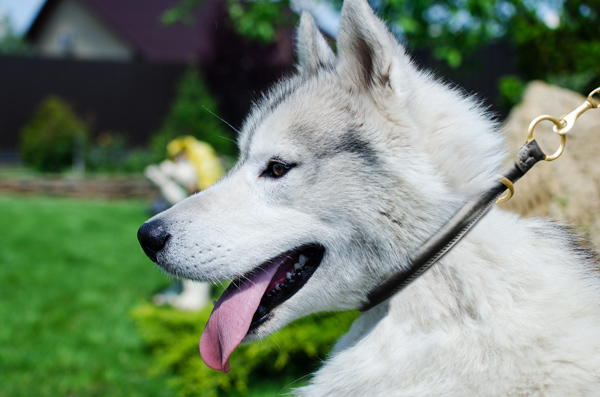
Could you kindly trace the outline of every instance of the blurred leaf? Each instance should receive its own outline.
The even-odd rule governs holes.
[[[276,33],[278,28],[295,24],[297,20],[297,16],[292,13],[289,8],[290,5],[289,0],[275,1],[242,1],[228,0],[228,6],[229,16],[236,30],[241,34],[260,43],[269,43],[275,41],[277,37]]]
[[[204,0],[180,0],[179,4],[176,5],[171,8],[167,9],[161,16],[161,22],[165,25],[170,25],[174,24],[179,21],[188,24],[194,23],[194,19],[192,13],[195,9],[201,6],[204,2]]]
[[[525,84],[519,77],[510,75],[512,76],[505,76],[500,79],[499,85],[500,97],[499,102],[504,108],[509,109],[521,101],[523,93],[525,88]]]

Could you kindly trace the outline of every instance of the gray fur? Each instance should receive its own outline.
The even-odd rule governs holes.
[[[355,129],[354,129],[347,132],[340,137],[339,142],[335,147],[335,152],[348,152],[356,155],[362,159],[366,164],[372,167],[378,163],[377,158],[377,154],[367,141],[362,139]]]

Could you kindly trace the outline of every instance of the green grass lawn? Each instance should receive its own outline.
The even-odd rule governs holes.
[[[145,257],[137,242],[136,231],[147,217],[144,202],[99,202],[57,198],[30,198],[0,195],[0,396],[155,396],[172,395],[165,378],[148,376],[152,358],[139,336],[131,316],[132,309],[168,283],[168,279]]]
[[[198,355],[198,342],[211,308],[198,313],[181,312],[171,308],[156,308],[147,302],[153,294],[171,282],[143,253],[136,239],[137,228],[147,219],[145,202],[96,201],[46,197],[25,197],[0,195],[0,397],[17,396],[188,396],[224,395],[260,397],[285,394],[306,381],[305,376],[317,367],[337,337],[348,329],[356,313],[302,319],[264,341],[240,347],[232,357],[232,372],[227,375],[208,369]]]

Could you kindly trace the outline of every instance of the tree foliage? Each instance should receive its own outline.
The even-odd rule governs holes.
[[[270,43],[277,39],[277,29],[284,26],[292,26],[297,22],[298,18],[290,9],[290,0],[272,1],[267,0],[247,1],[227,0],[227,10],[232,23],[236,30],[244,36],[262,43]],[[193,11],[202,6],[205,0],[181,0],[178,4],[166,11],[162,16],[162,22],[166,25],[170,25],[179,21],[189,24],[194,23]]]
[[[235,28],[243,35],[252,39],[265,43],[271,42],[277,40],[277,31],[279,27],[288,26],[295,24],[297,20],[297,15],[293,14],[289,7],[289,1],[270,2],[266,1],[248,2],[242,2],[234,0],[228,0],[228,9],[229,15],[234,24]]]
[[[505,34],[507,25],[512,15],[512,8],[509,2],[496,0],[390,0],[382,2],[375,8],[380,14],[391,26],[393,30],[410,49],[424,49],[431,50],[435,58],[445,61],[450,67],[457,67],[461,65],[464,55],[472,52],[476,49],[495,40]]]
[[[600,57],[600,37],[598,33],[600,6],[600,0],[379,0],[370,0],[371,5],[388,24],[399,39],[411,50],[428,50],[436,58],[455,68],[461,66],[466,55],[497,40],[503,40],[511,43],[516,51],[519,71],[523,79],[542,79],[580,91],[585,91],[600,84],[598,61]],[[241,1],[228,0],[229,15],[238,32],[248,37],[262,41],[274,41],[278,27],[296,24],[297,18],[290,15],[291,0],[263,0]],[[164,15],[164,22],[172,22],[191,16],[191,11],[201,5],[204,0],[183,0]],[[559,18],[556,26],[549,25],[543,20],[549,15],[555,15]],[[342,0],[321,0],[340,9]]]
[[[514,10],[509,1],[497,0],[392,0],[376,1],[370,0],[371,4],[380,16],[388,22],[394,32],[413,49],[429,48],[433,45],[433,51],[436,57],[446,60],[450,65],[457,66],[462,62],[462,52],[470,51],[498,37],[502,36]],[[276,29],[281,26],[289,26],[296,23],[298,18],[291,15],[292,2],[288,0],[273,1],[269,0],[238,1],[228,0],[229,15],[239,33],[249,37],[263,41],[273,41],[276,37]],[[169,24],[181,19],[191,23],[190,12],[202,4],[204,0],[182,0],[179,4],[165,13],[162,21]],[[323,0],[339,10],[342,4],[342,0]]]
[[[248,1],[227,0],[226,5],[230,19],[235,29],[241,34],[249,38],[262,43],[270,43],[277,39],[277,29],[284,26],[293,26],[299,18],[290,10],[290,0],[272,1],[268,0]],[[193,11],[201,6],[205,0],[180,0],[179,3],[165,12],[162,17],[162,22],[167,25],[181,21],[188,24],[194,23]]]
[[[586,94],[594,88],[600,85],[600,15],[600,0],[566,0],[562,5],[559,16],[561,22],[554,28],[548,27],[530,10],[519,4],[510,29],[510,38],[516,47],[519,70],[525,79],[543,79],[551,83],[578,91]]]
[[[28,53],[29,47],[25,41],[20,36],[15,33],[11,24],[9,20],[0,13],[0,55],[22,55]]]

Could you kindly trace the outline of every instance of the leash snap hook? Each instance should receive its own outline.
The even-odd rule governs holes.
[[[554,124],[553,131],[561,137],[561,142],[557,151],[553,154],[549,156],[546,156],[545,161],[551,161],[555,160],[561,156],[566,146],[566,135],[572,128],[579,117],[588,110],[599,107],[599,103],[594,98],[595,95],[600,95],[600,87],[598,87],[589,94],[584,103],[571,112],[559,119],[548,115],[543,115],[534,119],[529,126],[527,142],[530,142],[534,140],[534,128],[542,121],[548,120]]]
[[[551,121],[554,125],[554,131],[558,133],[561,139],[560,145],[557,151],[553,154],[545,157],[544,161],[553,161],[560,157],[564,151],[566,144],[566,131],[564,134],[557,132],[563,128],[563,119],[556,119],[555,117],[547,115],[542,115],[534,119],[530,124],[528,130],[528,135],[527,142],[530,142],[534,140],[534,130],[537,125],[541,122],[546,120]]]
[[[560,127],[556,125],[553,127],[554,132],[560,135],[564,135],[568,133],[572,128],[578,118],[584,113],[588,110],[594,108],[598,108],[598,103],[594,100],[593,96],[600,93],[600,87],[590,93],[585,102],[573,111],[566,115],[560,118],[561,125]]]

